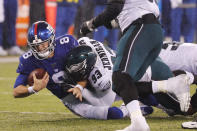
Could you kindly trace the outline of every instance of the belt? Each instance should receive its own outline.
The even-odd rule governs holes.
[[[152,14],[147,14],[142,16],[142,18],[139,18],[132,22],[123,32],[123,35],[130,27],[130,26],[134,25],[147,24],[160,24],[160,23],[158,19],[158,17],[157,19],[155,15],[151,13]]]

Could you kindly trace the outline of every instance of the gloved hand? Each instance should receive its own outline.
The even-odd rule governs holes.
[[[113,20],[110,22],[104,25],[107,29],[109,29],[118,28],[119,26],[118,22],[114,19],[115,20]]]
[[[90,20],[83,23],[80,29],[80,34],[85,36],[89,33],[93,31],[94,31],[95,28],[93,24],[93,19]]]

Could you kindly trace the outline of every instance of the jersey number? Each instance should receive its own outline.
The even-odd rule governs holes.
[[[69,37],[64,37],[60,39],[60,44],[65,44],[69,43]]]
[[[60,71],[60,72],[53,74],[52,79],[55,83],[63,83],[65,78],[67,77],[64,72],[65,71]]]
[[[33,52],[29,51],[27,52],[21,56],[25,59],[26,59],[30,57],[31,55],[32,57],[32,53]]]
[[[177,50],[180,44],[174,44],[174,45],[169,46],[169,44],[166,43],[162,45],[162,49],[167,49],[169,47],[171,51],[174,51]],[[170,47],[171,47],[171,48]]]
[[[99,70],[96,70],[94,74],[92,76],[92,80],[95,84],[96,83],[98,79],[102,77],[102,75]]]

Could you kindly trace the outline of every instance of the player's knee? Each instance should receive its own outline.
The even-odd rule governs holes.
[[[113,90],[120,96],[124,99],[123,100],[125,103],[126,104],[133,100],[136,100],[138,97],[137,89],[135,85],[134,86],[134,82],[133,80],[129,74],[120,72],[121,71],[117,71],[113,73],[112,79],[114,86]]]
[[[113,90],[118,94],[120,95],[120,91],[121,93],[123,90],[127,90],[127,86],[124,86],[128,84],[126,83],[130,83],[128,82],[133,80],[131,78],[128,74],[124,73],[120,72],[122,71],[115,71],[114,73],[113,71],[112,80],[114,86]]]

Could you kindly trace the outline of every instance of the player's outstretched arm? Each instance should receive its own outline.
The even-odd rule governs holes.
[[[37,79],[34,73],[33,76],[33,80],[34,82],[33,86],[28,87],[23,85],[20,85],[15,88],[14,88],[13,92],[13,96],[16,98],[21,98],[26,97],[37,92],[38,92],[44,88],[46,88],[47,84],[49,80],[49,76],[47,72],[42,79]]]
[[[77,98],[81,101],[82,101],[82,92],[84,88],[85,88],[87,84],[87,80],[84,80],[76,83],[78,84],[73,87],[75,88],[71,88],[67,91],[71,93]]]
[[[13,92],[13,96],[16,98],[21,98],[29,96],[31,94],[28,92],[28,88],[27,87],[23,85],[21,85],[17,86],[16,88],[14,88]]]

